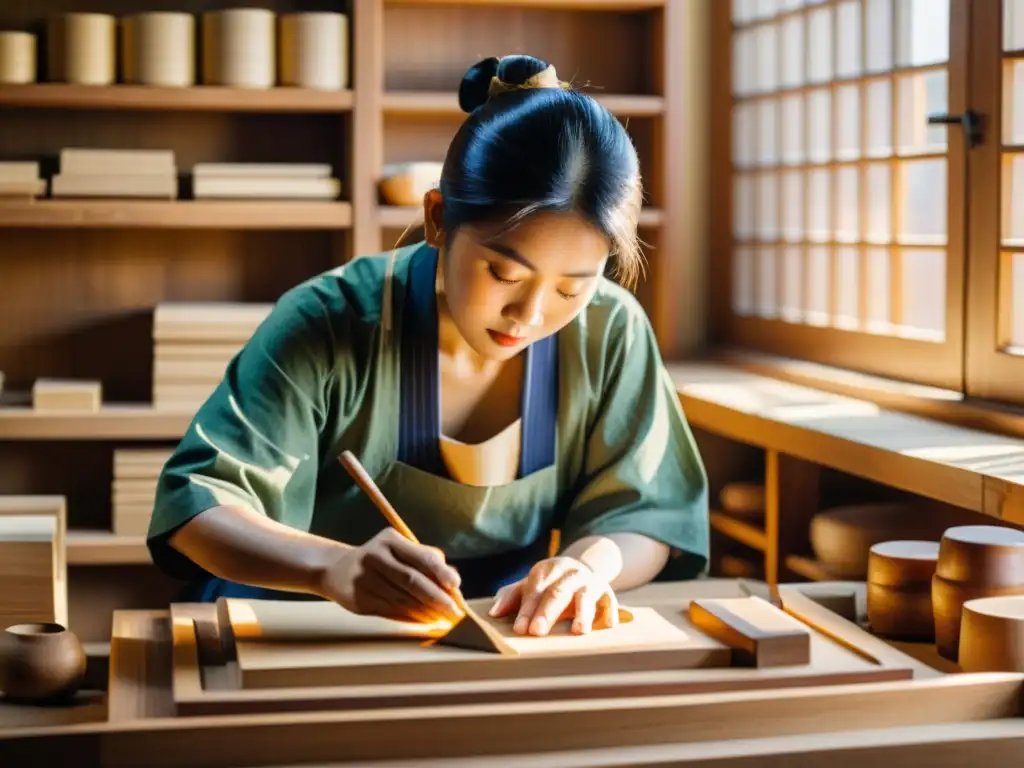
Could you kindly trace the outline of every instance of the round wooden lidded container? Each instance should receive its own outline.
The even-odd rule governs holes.
[[[947,530],[942,538],[935,574],[932,579],[932,599],[937,651],[945,658],[956,662],[958,656],[963,605],[968,601],[982,598],[1024,594],[1024,531],[1002,526],[958,526]]]
[[[204,84],[241,88],[266,89],[274,86],[276,79],[276,17],[273,11],[253,8],[235,8],[226,10],[206,12],[202,18],[202,67]]]
[[[964,672],[1024,672],[1024,595],[974,599],[964,602],[959,649],[959,665]]]
[[[94,13],[66,13],[51,17],[48,22],[47,58],[48,64],[48,77],[50,81],[84,85],[112,85],[116,79],[116,19],[113,15]]]
[[[123,17],[121,44],[123,76],[124,83],[168,87],[188,87],[195,84],[195,21],[192,14],[175,12],[148,12]]]
[[[279,76],[280,84],[320,90],[340,90],[349,86],[348,62],[349,44],[348,19],[344,14],[333,12],[307,12],[281,15],[279,33],[280,37]]]
[[[867,613],[872,632],[888,637],[929,641],[934,638],[934,623],[931,594],[931,582],[934,575],[940,547],[939,542],[908,540],[895,540],[874,545],[869,552],[867,583]]]
[[[36,37],[32,33],[15,31],[0,31],[0,84],[27,84],[36,82],[37,76],[37,68],[36,64],[37,50]]]

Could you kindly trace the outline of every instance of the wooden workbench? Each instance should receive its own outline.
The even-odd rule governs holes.
[[[524,700],[433,704],[429,701],[360,708],[338,703],[332,710],[176,717],[171,685],[171,631],[168,611],[119,611],[116,615],[110,655],[109,688],[104,696],[88,695],[79,706],[68,709],[35,709],[7,704],[0,711],[0,765],[56,764],[82,766],[233,766],[327,764],[447,766],[615,766],[636,765],[793,766],[830,764],[830,768],[867,764],[875,768],[913,764],[954,767],[972,763],[1011,764],[1024,748],[1024,674],[963,675],[939,661],[931,647],[878,643],[871,652],[903,652],[919,660],[912,680],[680,695],[669,688],[606,690],[597,697],[572,700]],[[863,592],[863,585],[816,584],[781,587],[782,603],[846,586]],[[817,628],[859,631],[855,625],[825,610],[811,616]],[[215,621],[208,606],[196,606],[197,621]]]

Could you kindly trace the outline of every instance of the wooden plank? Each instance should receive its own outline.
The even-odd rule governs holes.
[[[174,714],[171,686],[171,639],[167,611],[119,611],[113,613],[108,689],[108,702],[109,722],[118,724],[150,718],[168,717]]]
[[[1007,487],[1023,485],[1024,440],[949,425],[883,409],[870,403],[748,373],[726,365],[706,364],[678,364],[669,366],[689,421],[696,426],[732,439],[970,510],[987,514],[1003,509],[984,488],[1000,480],[1002,498],[1008,495]]]
[[[24,202],[0,200],[0,227],[27,228],[212,229],[281,230],[345,230],[352,224],[352,209],[350,203],[334,201],[201,201],[187,200],[165,201],[113,200],[46,200]]]
[[[28,407],[0,407],[0,440],[179,440],[194,416],[192,411],[157,410],[147,404],[106,404],[96,412],[66,414],[40,413]]]
[[[465,116],[458,104],[457,95],[453,92],[408,91],[410,92],[392,91],[383,94],[382,105],[385,114],[390,115],[425,116]],[[665,100],[662,96],[634,94],[604,94],[596,91],[592,92],[584,91],[592,96],[614,114],[621,117],[656,117],[665,113]]]
[[[59,729],[33,728],[2,736],[0,750],[10,764],[28,764],[29,760],[64,761],[74,754],[76,766],[136,766],[142,754],[151,768],[181,764],[180,745],[188,744],[190,764],[200,766],[335,764],[340,760],[363,763],[369,760],[413,760],[512,755],[526,756],[557,750],[615,750],[632,747],[790,737],[805,743],[807,735],[931,725],[983,724],[1020,716],[1023,674],[950,675],[939,679],[800,689],[621,699],[541,702],[359,711],[152,719],[131,723],[90,724]]]
[[[352,109],[353,91],[326,91],[283,87],[261,90],[199,85],[187,88],[172,88],[126,85],[121,84],[104,87],[57,83],[5,84],[0,91],[0,107],[95,110],[221,112],[341,113]]]
[[[507,653],[469,649],[410,636],[372,637],[363,634],[358,625],[380,623],[363,621],[328,602],[305,602],[232,600],[230,613],[243,689],[255,689],[306,686],[331,686],[478,680],[660,670],[728,667],[731,655],[726,646],[696,630],[685,615],[685,602],[654,607],[627,604],[625,609],[635,617],[613,629],[595,631],[583,636],[569,636],[565,620],[546,637],[518,636],[511,633],[511,621],[485,616],[490,600],[470,601],[470,605],[510,649]]]
[[[384,80],[384,9],[382,0],[352,0],[352,18],[355,102],[351,129],[352,137],[349,147],[349,173],[350,195],[356,215],[355,223],[351,231],[350,255],[354,257],[378,252],[380,248],[379,193],[377,184],[382,170],[384,154],[384,133],[381,96]]]
[[[152,562],[144,537],[140,536],[119,536],[107,531],[69,530],[66,537],[68,565],[85,566],[93,565],[97,566],[121,564],[148,564]]]

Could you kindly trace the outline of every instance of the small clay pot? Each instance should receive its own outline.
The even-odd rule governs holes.
[[[86,654],[78,637],[58,623],[32,623],[10,626],[4,631],[0,648],[0,688],[7,699],[38,703],[49,702],[71,697],[78,691],[86,672]]]

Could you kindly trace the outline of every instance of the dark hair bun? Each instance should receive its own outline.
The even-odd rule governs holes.
[[[469,114],[486,103],[491,80],[498,72],[500,61],[497,57],[490,57],[482,60],[473,65],[464,76],[460,85],[458,95],[460,108]]]
[[[526,55],[510,55],[499,59],[495,57],[484,59],[472,66],[463,78],[459,90],[459,106],[465,112],[470,113],[487,103],[492,78],[496,76],[507,85],[522,85],[532,77],[547,69],[548,63],[540,59]]]

